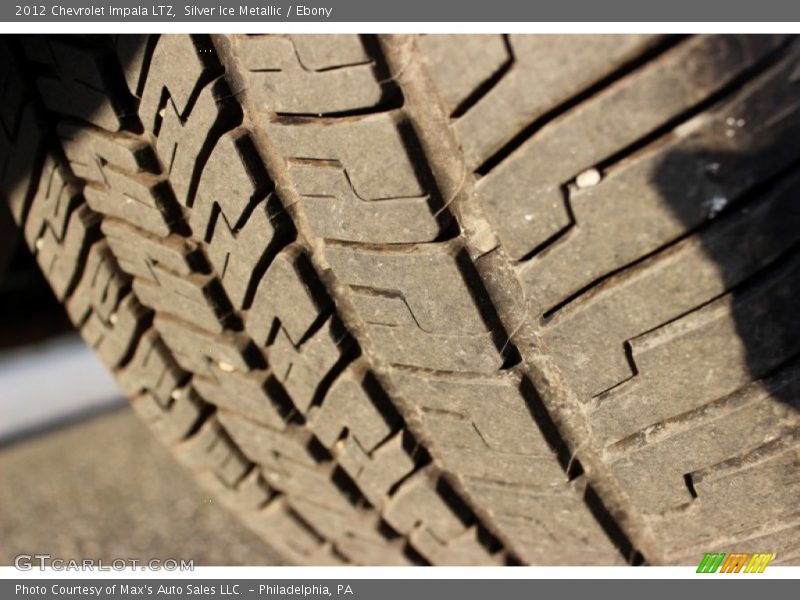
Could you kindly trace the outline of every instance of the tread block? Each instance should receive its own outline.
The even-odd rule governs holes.
[[[502,358],[496,348],[454,257],[440,247],[427,248],[411,253],[395,253],[340,247],[327,247],[324,255],[339,280],[350,286],[357,303],[359,296],[383,296],[383,304],[391,305],[391,310],[382,310],[380,314],[366,317],[368,334],[390,362],[441,370],[488,372],[496,371],[502,365]],[[404,314],[403,320],[390,321],[391,316]]]
[[[120,271],[107,245],[103,242],[97,242],[89,251],[81,278],[73,293],[65,303],[65,307],[72,321],[78,325],[82,324],[90,314],[94,314],[106,324],[115,319],[114,313],[124,293],[129,287],[129,278]]]
[[[236,37],[236,51],[244,69],[249,93],[259,108],[278,113],[319,115],[375,107],[383,100],[383,86],[377,81],[374,63],[356,35],[302,35],[284,36],[270,35],[241,37]]]
[[[338,377],[329,389],[322,404],[309,412],[308,425],[324,446],[331,450],[344,433],[353,438],[358,446],[368,453],[374,449],[401,425],[401,419],[388,400],[383,398],[377,400],[366,388],[364,382],[348,369]]]
[[[323,507],[316,506],[306,502],[300,501],[302,503],[293,502],[293,507],[311,526],[334,542],[337,552],[346,557],[352,563],[359,565],[402,566],[413,564],[404,554],[400,545],[387,545],[385,540],[374,539],[374,534],[370,536],[368,527],[373,527],[374,532],[374,525],[367,524],[362,527],[355,527],[351,516],[338,515]],[[366,537],[362,533],[370,537]]]
[[[211,332],[220,333],[224,330],[223,320],[230,312],[230,305],[219,294],[219,283],[212,275],[194,274],[187,276],[179,276],[164,270],[159,270],[157,283],[138,278],[134,279],[133,288],[142,303],[157,311],[173,315]]]
[[[417,367],[440,371],[454,371],[488,373],[497,371],[502,364],[502,359],[497,352],[492,340],[490,334],[470,336],[436,334],[431,335],[417,329],[407,328],[395,328],[391,326],[373,325],[368,328],[368,334],[375,346],[384,349],[384,355],[391,363],[402,366]]]
[[[107,184],[106,170],[112,169],[122,173],[135,174],[144,172],[157,173],[157,166],[155,157],[150,146],[144,138],[125,132],[113,133],[68,121],[61,121],[56,126],[56,131],[73,173],[77,177],[101,184]]]
[[[800,350],[800,340],[794,300],[800,285],[800,261],[796,255],[792,259],[740,293],[730,293],[704,307],[649,333],[631,340],[631,351],[637,374],[626,384],[613,389],[592,406],[590,417],[599,439],[607,443],[632,434],[645,427],[703,405],[729,393],[766,374]],[[670,395],[667,403],[666,398],[674,388],[682,390],[680,395]]]
[[[279,154],[287,159],[289,164],[307,164],[321,161],[336,164],[344,169],[357,197],[365,201],[398,198],[418,198],[426,194],[407,151],[401,127],[394,113],[383,113],[352,120],[319,123],[312,121],[301,124],[281,123],[271,123],[265,129]]]
[[[165,236],[169,234],[174,220],[170,212],[169,188],[159,177],[145,174],[134,177],[108,169],[105,173],[108,186],[89,185],[84,188],[84,195],[88,205],[93,211],[130,222],[156,235]]]
[[[143,84],[144,66],[148,58],[148,47],[153,37],[145,34],[118,34],[112,36],[115,53],[119,60],[128,89],[132,96],[139,97],[140,93],[140,84]]]
[[[156,157],[145,138],[122,132],[115,134],[62,121],[57,126],[57,131],[72,171],[78,176],[92,183],[85,188],[85,196],[92,209],[98,212],[123,219],[160,236],[168,235],[177,217],[172,209],[172,195],[168,185],[160,175]]]
[[[553,350],[554,359],[580,397],[586,398],[618,384],[633,375],[624,346],[625,342],[713,299],[768,265],[800,239],[800,212],[793,208],[800,185],[800,177],[795,175],[783,181],[754,206],[746,206],[716,223],[713,229],[695,234],[656,256],[610,279],[559,312],[543,329],[543,339]]]
[[[479,536],[479,531],[476,526],[472,526],[459,536],[450,540],[445,545],[428,529],[423,528],[414,530],[409,536],[411,545],[421,554],[427,558],[432,564],[460,566],[479,565],[498,565],[503,564],[503,557],[501,553],[492,554],[488,552],[481,542]]]
[[[307,446],[309,439],[299,436],[291,436],[292,432],[277,432],[228,411],[220,411],[218,417],[224,428],[249,459],[258,465],[270,486],[286,494],[290,499],[299,498],[306,498],[318,504],[346,513],[353,507],[344,494],[334,485],[329,465],[319,465],[313,454]]]
[[[224,428],[236,443],[251,460],[266,470],[276,473],[284,473],[291,469],[293,465],[301,465],[312,470],[318,465],[314,455],[307,446],[308,439],[300,435],[297,430],[281,432],[250,420],[243,416],[227,410],[219,410],[218,419]],[[268,482],[278,479],[267,474]]]
[[[276,319],[292,344],[299,344],[323,312],[330,310],[331,302],[314,275],[309,261],[299,245],[290,245],[279,253],[272,262],[258,285],[253,303],[247,315],[247,330],[257,345],[266,346],[273,337]]]
[[[682,510],[653,521],[655,532],[670,544],[693,545],[716,538],[722,530],[729,536],[750,531],[765,523],[785,523],[798,515],[796,509],[800,500],[800,481],[797,476],[800,459],[800,430],[796,429],[768,442],[758,448],[692,474],[697,496]]]
[[[255,511],[264,507],[275,497],[274,493],[266,484],[258,469],[252,469],[235,486],[229,487],[212,471],[195,472],[195,474],[200,484],[211,492],[228,509],[239,513]]]
[[[23,228],[24,237],[30,248],[34,248],[41,237],[49,230],[49,239],[56,243],[64,239],[72,212],[80,202],[78,190],[73,180],[65,170],[57,164],[55,160],[48,156],[45,160],[35,193],[31,201]],[[91,220],[84,208],[82,212],[84,220]]]
[[[513,35],[508,37],[508,50],[500,39],[504,62],[513,57],[513,61],[500,80],[458,119],[454,126],[459,137],[467,160],[474,169],[510,140],[520,130],[640,55],[658,41],[658,36],[644,35]],[[451,44],[448,58],[461,50],[460,44]],[[498,42],[493,39],[491,45],[495,52],[499,51]],[[434,64],[436,69],[443,69],[437,60]],[[467,66],[466,73],[470,72],[472,66]],[[479,44],[482,36],[476,36]]]
[[[271,213],[269,195],[272,185],[265,173],[256,173],[246,167],[244,153],[253,148],[246,132],[236,131],[224,135],[217,143],[201,175],[196,198],[191,211],[190,224],[196,238],[206,240],[206,254],[234,306],[242,308],[249,299],[251,281],[263,262],[285,235],[278,232],[277,215]]]
[[[685,41],[661,56],[660,60],[644,66],[632,77],[622,79],[540,129],[482,179],[477,186],[477,194],[504,246],[512,258],[519,259],[570,225],[571,221],[563,196],[562,186],[584,171],[656,129],[714,93],[777,47],[786,38],[779,36],[699,36]]]
[[[390,296],[395,291],[396,303],[405,303],[418,327],[423,331],[433,333],[454,333],[468,335],[484,333],[486,328],[478,308],[472,298],[454,257],[446,249],[437,246],[424,248],[412,253],[400,253],[345,247],[327,247],[324,253],[334,271],[345,283],[357,288],[373,288]],[[433,289],[443,290],[446,295],[437,302],[430,296]]]
[[[157,136],[155,147],[176,197],[178,201],[188,206],[192,206],[194,202],[194,187],[205,156],[205,149],[210,139],[216,136],[235,122],[238,106],[232,100],[230,91],[223,79],[219,79],[203,89],[196,100],[190,107],[183,109],[174,103],[170,96],[160,112],[163,116],[158,129],[152,130]]]
[[[305,522],[325,538],[331,541],[340,552],[358,564],[381,564],[380,558],[388,559],[391,564],[407,564],[407,560],[403,561],[399,548],[386,547],[386,540],[378,531],[376,518],[374,513],[350,507],[346,510],[337,510],[302,497],[289,498],[289,503]]]
[[[434,240],[440,234],[440,226],[431,211],[430,198],[426,196],[365,200],[357,195],[348,177],[348,173],[340,166],[333,164],[319,163],[290,165],[289,172],[295,187],[301,198],[301,204],[314,233],[325,239],[382,244],[425,242]]]
[[[106,219],[102,227],[122,269],[135,276],[133,287],[142,303],[156,310],[171,314],[212,332],[221,333],[224,328],[224,320],[231,312],[231,307],[221,289],[220,283],[214,275],[200,272],[203,262],[193,245],[177,235],[159,238],[119,221]]]
[[[800,426],[800,413],[796,402],[794,406],[783,399],[800,398],[800,370],[795,363],[769,379],[752,383],[728,397],[643,430],[616,451],[624,454],[611,462],[611,468],[632,499],[644,513],[659,513],[692,501],[692,496],[684,481],[685,474],[699,472],[704,468],[757,448],[770,438]]]
[[[789,55],[722,103],[684,123],[656,143],[605,171],[599,184],[581,189],[570,185],[567,191],[569,204],[576,223],[568,233],[544,252],[525,263],[521,273],[530,299],[541,312],[581,289],[596,279],[630,263],[717,217],[721,207],[728,210],[756,184],[770,179],[796,161],[800,152],[792,142],[800,133],[800,108],[795,87],[789,80],[790,71],[795,68],[798,54]]]
[[[581,527],[586,524],[588,531],[597,530],[597,524],[582,514],[575,520],[569,520],[568,511],[576,506],[569,503],[561,506],[560,510],[553,512],[558,516],[554,519],[549,515],[543,515],[539,510],[528,516],[500,514],[495,517],[499,527],[507,531],[514,532],[515,550],[523,561],[536,565],[562,565],[568,563],[589,566],[622,566],[628,564],[606,537],[593,534],[585,535]],[[547,500],[539,499],[538,505],[544,504]],[[587,515],[585,510],[577,509]]]
[[[436,538],[442,542],[455,538],[464,532],[467,526],[455,512],[448,505],[436,489],[436,482],[431,480],[427,470],[422,470],[404,482],[392,497],[383,512],[384,517],[390,525],[398,531],[408,534],[414,529],[420,526],[429,529]]]
[[[193,431],[206,414],[204,404],[191,387],[173,389],[167,399],[166,403],[149,389],[138,395],[130,397],[132,407],[164,445],[171,445],[184,439]]]
[[[619,555],[578,494],[571,488],[566,474],[534,418],[517,381],[510,377],[489,379],[459,380],[434,377],[424,379],[410,374],[394,373],[393,378],[401,395],[417,409],[421,424],[430,437],[429,452],[448,472],[458,473],[466,494],[479,505],[489,507],[499,531],[511,540],[513,550],[526,561],[536,564],[556,564],[573,559],[587,545],[595,549],[591,559],[602,565],[619,561]],[[555,502],[565,507],[558,517],[552,517],[552,506]]]
[[[369,452],[360,446],[354,436],[348,436],[336,443],[333,453],[340,465],[350,476],[373,506],[380,507],[385,501],[392,487],[415,470],[416,466],[414,458],[406,447],[410,438],[406,438],[403,432],[399,432]]]
[[[399,545],[387,546],[385,542],[376,543],[354,536],[337,539],[335,546],[337,553],[347,558],[351,564],[362,565],[387,566],[407,566],[416,564],[407,557]]]
[[[511,62],[512,57],[502,35],[437,34],[420,36],[416,41],[416,46],[439,95],[445,102],[448,112],[452,114],[459,105],[473,95],[478,88],[485,84]]]
[[[222,370],[215,363],[209,363],[208,367],[214,375],[214,381],[199,377],[193,378],[193,385],[205,400],[219,407],[239,413],[248,418],[277,430],[283,430],[286,425],[283,412],[273,400],[268,389],[268,376],[261,372],[255,372],[246,374],[237,372],[226,372]]]
[[[658,40],[658,36],[646,35],[559,35],[553,36],[511,35],[508,42],[514,58],[514,64],[499,82],[455,123],[455,130],[460,139],[468,162],[474,169],[513,138],[518,131],[631,61],[646,51]]]
[[[328,507],[332,510],[346,513],[353,508],[349,499],[333,482],[329,469],[311,467],[291,462],[279,454],[272,461],[279,466],[277,470],[270,466],[263,470],[270,485],[284,493],[292,500],[297,499],[313,499],[314,503]]]
[[[538,428],[516,383],[512,379],[500,377],[493,379],[462,381],[433,377],[425,379],[405,373],[394,373],[393,379],[402,394],[419,408],[422,414],[420,418],[432,429],[435,445],[452,446],[468,449],[484,449],[487,462],[497,463],[491,457],[492,453],[546,457],[553,458],[553,453]]]
[[[337,67],[357,66],[363,64],[373,62],[371,58],[365,49],[362,36],[354,34],[329,34],[314,34],[288,35],[283,37],[292,41],[298,62],[302,65],[305,70],[318,72]]]
[[[213,225],[212,220],[215,215],[215,209],[219,210],[231,227],[241,226],[251,211],[252,206],[264,198],[274,188],[263,166],[258,160],[258,155],[247,129],[237,128],[222,135],[215,145],[200,174],[196,198],[192,207],[190,218],[192,229],[196,237],[212,242]]]
[[[469,490],[473,481],[479,484],[483,482],[510,482],[532,489],[543,491],[558,489],[566,478],[564,470],[555,458],[493,451],[485,448],[467,448],[456,445],[445,439],[435,452],[437,456],[447,468],[462,475],[465,481],[465,488]],[[445,435],[449,432],[446,428],[453,424],[453,420],[441,419],[441,423],[433,423],[430,430],[433,435]],[[458,428],[457,433],[464,435],[463,428]],[[441,434],[441,429],[445,429],[445,434]],[[428,418],[426,422],[430,423],[432,419]]]
[[[148,313],[131,293],[124,298],[120,301],[114,313],[105,321],[95,312],[91,313],[89,317],[81,326],[80,332],[84,339],[97,353],[106,366],[111,369],[120,365],[130,356],[143,322]]]
[[[52,287],[56,297],[62,301],[66,299],[80,276],[82,264],[98,222],[97,215],[93,213],[84,205],[80,205],[71,212],[63,237],[59,238],[56,231],[45,221],[32,247],[37,261]],[[33,204],[37,204],[38,195]]]
[[[283,497],[279,497],[260,510],[250,514],[247,521],[248,526],[265,538],[270,540],[270,544],[278,550],[282,555],[299,564],[325,565],[330,564],[344,564],[345,560],[331,552],[330,545],[294,512]]]
[[[179,365],[186,370],[214,380],[213,362],[225,372],[235,370],[246,372],[259,365],[254,363],[251,351],[252,343],[241,336],[228,331],[217,334],[195,327],[184,321],[165,314],[157,314],[154,321],[156,328],[171,351]]]
[[[440,224],[431,210],[431,193],[424,189],[409,155],[408,127],[393,113],[382,113],[353,120],[334,122],[273,123],[267,127],[267,132],[279,153],[286,158],[290,176],[312,229],[323,238],[362,242],[403,243],[431,241],[440,233]]]
[[[196,248],[182,237],[175,235],[158,237],[118,219],[104,218],[101,228],[121,268],[132,276],[158,283],[160,271],[167,271],[179,275],[189,275],[198,271],[200,262],[196,255]]]
[[[301,344],[295,345],[288,336],[285,329],[279,329],[273,342],[268,348],[267,356],[271,370],[284,386],[291,397],[295,406],[301,413],[305,414],[321,389],[320,384],[347,352],[351,341],[347,333],[335,317],[330,317],[324,324]]]
[[[110,131],[118,131],[126,114],[130,114],[131,108],[130,98],[118,89],[113,79],[109,65],[113,59],[109,52],[98,47],[84,47],[59,39],[42,36],[25,36],[22,41],[27,59],[53,66],[52,73],[40,76],[36,82],[43,102],[51,111],[79,118]]]
[[[433,562],[457,564],[484,564],[495,562],[490,552],[477,541],[473,527],[464,523],[437,491],[435,481],[431,480],[427,470],[421,470],[405,481],[395,493],[383,509],[383,517],[396,530],[410,536],[410,542],[418,552]]]
[[[352,341],[338,320],[330,315],[330,300],[317,279],[309,262],[299,245],[290,245],[276,256],[258,286],[253,303],[247,317],[247,330],[258,345],[265,348],[270,369],[287,390],[296,408],[304,414],[318,395],[325,390],[319,387],[343,357],[349,354]]]
[[[179,461],[193,470],[208,470],[213,472],[221,482],[230,488],[234,487],[252,471],[252,465],[221,426],[216,418],[212,417],[205,421],[195,434],[175,446],[175,453]]]
[[[515,546],[525,562],[544,564],[563,564],[578,555],[582,564],[626,564],[624,560],[587,507],[583,497],[586,483],[582,477],[568,483],[564,476],[560,489],[552,489],[546,492],[519,486],[486,481],[474,481],[470,483],[470,489],[477,501],[491,507],[501,529],[512,533]],[[559,510],[552,510],[553,503],[557,503]]]
[[[188,375],[180,369],[172,357],[170,352],[154,329],[148,329],[141,337],[130,361],[123,367],[115,371],[116,378],[122,392],[127,396],[132,397],[144,393],[151,396],[159,406],[168,407],[172,393],[186,381]]]
[[[160,111],[164,106],[164,102],[168,99],[181,117],[185,117],[203,86],[208,80],[213,68],[210,64],[213,60],[212,54],[199,52],[193,37],[186,35],[162,35],[157,39],[148,69],[143,75],[143,88],[138,113],[146,130],[156,132],[161,118]],[[175,64],[180,64],[180,68],[175,68]]]

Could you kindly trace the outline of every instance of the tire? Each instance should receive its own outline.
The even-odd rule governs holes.
[[[776,563],[797,563],[800,556],[800,415],[798,411],[800,255],[798,41],[788,36],[171,36],[6,37],[3,120],[3,190],[22,234],[75,325],[115,375],[137,412],[197,478],[289,561],[310,564],[695,564],[707,550],[774,552]]]

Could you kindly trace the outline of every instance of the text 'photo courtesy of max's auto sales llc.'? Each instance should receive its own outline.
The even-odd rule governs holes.
[[[15,584],[15,595],[19,597],[45,595],[49,593],[54,596],[109,597],[132,597],[173,596],[177,597],[238,596],[249,594],[261,596],[316,596],[352,598],[356,595],[352,585],[345,582],[331,585],[319,584],[253,584],[222,583],[212,585],[204,584],[162,584],[151,583],[136,584],[116,583],[91,585],[67,584],[59,584],[37,585]]]

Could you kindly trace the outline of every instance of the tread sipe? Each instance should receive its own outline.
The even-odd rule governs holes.
[[[135,409],[198,479],[290,562],[320,564],[694,564],[706,550],[758,546],[788,564],[800,559],[800,411],[800,316],[794,308],[800,288],[800,102],[797,91],[800,45],[788,36],[291,36],[6,37],[0,158],[3,192],[23,236],[76,326],[116,376]]]

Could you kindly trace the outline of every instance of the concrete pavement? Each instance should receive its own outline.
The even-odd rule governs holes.
[[[280,564],[280,559],[262,542],[212,499],[170,455],[129,408],[126,406],[38,436],[24,439],[0,449],[0,564],[10,565],[17,554],[45,553],[65,559],[100,558],[107,562],[119,558],[147,560],[153,558],[194,559],[196,565],[255,565]]]

